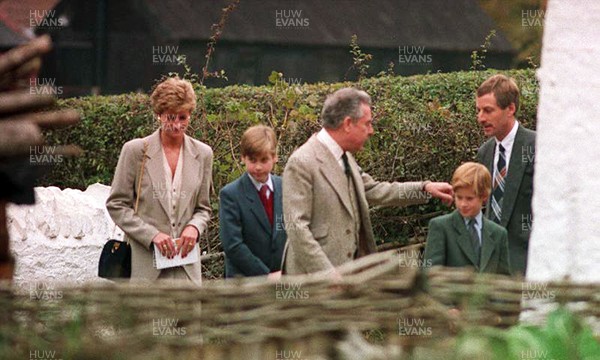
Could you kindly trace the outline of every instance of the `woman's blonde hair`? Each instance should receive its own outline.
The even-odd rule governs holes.
[[[196,96],[190,82],[179,78],[180,77],[170,77],[158,84],[152,93],[150,97],[152,109],[155,114],[161,114],[167,111],[187,111],[192,112],[196,106]]]

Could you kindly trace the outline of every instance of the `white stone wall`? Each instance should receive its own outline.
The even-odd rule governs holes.
[[[91,281],[105,281],[97,277],[97,266],[102,247],[110,237],[122,239],[122,231],[117,228],[113,236],[114,225],[105,208],[105,202],[111,187],[100,184],[93,184],[84,191],[69,189],[61,190],[57,187],[35,188],[36,205],[26,206],[9,205],[7,209],[11,251],[16,260],[14,283],[22,287],[32,283],[42,283],[47,284],[55,282],[80,283]]]
[[[533,227],[530,241],[527,279],[534,281],[549,281],[567,278],[579,282],[600,282],[600,1],[576,1],[550,0],[545,17],[541,66],[537,73],[540,83],[540,95],[538,111],[533,208]]]

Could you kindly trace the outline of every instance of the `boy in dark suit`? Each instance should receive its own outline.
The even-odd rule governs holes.
[[[282,255],[286,239],[286,235],[282,212],[282,182],[279,176],[271,174],[274,165],[277,161],[276,149],[277,141],[274,131],[265,125],[249,127],[243,135],[240,143],[242,159],[247,170],[241,177],[225,186],[220,192],[219,220],[220,224],[220,237],[225,253],[225,277],[267,275],[271,278],[277,279],[280,275]]]
[[[458,267],[473,266],[478,272],[494,273],[510,275],[510,267],[508,249],[507,231],[501,226],[485,218],[482,213],[482,205],[488,199],[491,187],[491,175],[485,166],[472,162],[467,162],[458,167],[455,171],[451,183],[453,187],[455,202],[457,210],[449,214],[432,219],[429,224],[429,229],[423,262],[429,266],[441,265],[451,267]]]

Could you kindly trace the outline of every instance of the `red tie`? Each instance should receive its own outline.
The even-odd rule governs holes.
[[[260,190],[259,192],[259,196],[265,210],[268,218],[271,225],[273,225],[273,195],[269,198],[267,198],[268,187],[267,185],[263,185]]]

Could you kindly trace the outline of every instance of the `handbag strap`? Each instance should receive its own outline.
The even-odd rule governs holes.
[[[148,146],[148,144],[145,140],[144,143],[143,154],[140,168],[140,172],[136,193],[136,200],[134,208],[134,214],[136,214],[137,213],[140,195],[143,176],[147,150]]]
[[[145,140],[144,145],[142,159],[140,168],[140,172],[137,186],[136,191],[136,201],[134,207],[134,214],[138,213],[137,212],[139,201],[143,176],[145,163],[148,144]],[[114,238],[114,233],[116,229],[117,225],[115,223],[113,230],[113,236]],[[129,241],[128,237],[124,237],[126,238],[126,242],[129,243]]]

